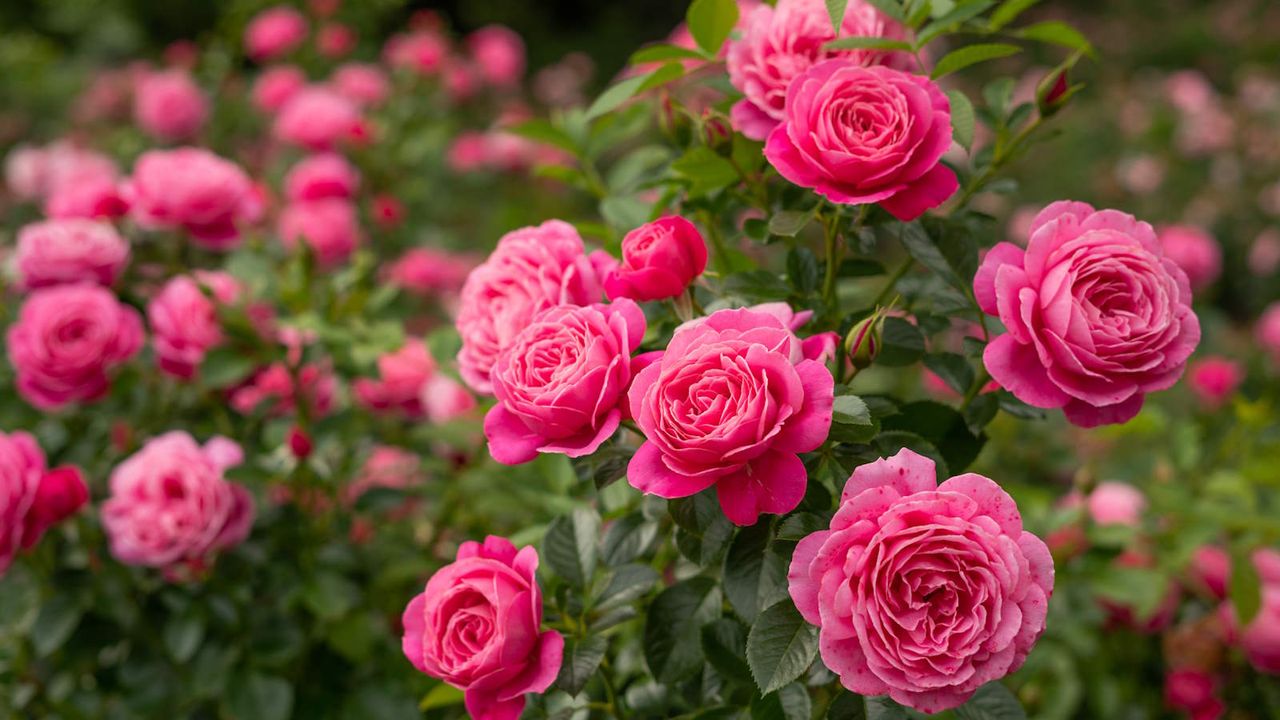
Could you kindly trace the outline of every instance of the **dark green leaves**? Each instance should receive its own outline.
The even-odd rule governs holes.
[[[935,448],[947,465],[939,469],[939,476],[953,475],[964,471],[976,458],[985,443],[985,436],[976,436],[971,432],[965,419],[953,407],[930,401],[920,401],[902,405],[899,413],[886,418],[882,422],[883,429],[921,437]],[[902,437],[904,446],[921,451],[908,437]]]
[[[769,234],[781,237],[793,237],[797,234],[814,219],[814,213],[810,211],[779,211],[770,217],[767,225]]]
[[[839,35],[846,12],[847,8],[848,0],[826,0],[826,6],[834,32]]]
[[[1050,20],[1017,29],[1014,33],[1021,38],[1057,45],[1082,52],[1091,57],[1097,54],[1092,45],[1086,37],[1072,26],[1060,21]]]
[[[751,673],[746,661],[747,629],[743,624],[731,618],[722,618],[706,625],[702,629],[702,643],[705,657],[712,666],[726,678],[744,684],[752,683]]]
[[[688,28],[698,45],[710,56],[716,55],[738,21],[739,13],[736,0],[694,0],[687,11],[686,20]]]
[[[842,37],[824,44],[824,49],[828,51],[863,49],[894,51],[908,51],[912,50],[911,44],[904,41],[881,37],[869,37],[859,36],[857,37]]]
[[[577,508],[572,514],[558,517],[549,526],[543,542],[542,553],[550,569],[576,587],[584,587],[595,571],[598,555],[597,550],[600,522],[599,518],[591,509]]]
[[[672,164],[671,168],[674,173],[689,183],[689,193],[691,197],[700,197],[721,189],[739,180],[738,172],[729,161],[714,152],[710,147],[699,146],[693,148]]]
[[[853,395],[840,395],[835,398],[833,409],[833,421],[841,424],[864,425],[872,425],[872,420],[869,408],[861,398]]]
[[[81,620],[84,610],[77,598],[64,592],[41,605],[31,632],[31,638],[37,657],[46,657],[61,647],[70,636]]]
[[[624,79],[605,90],[588,109],[584,117],[588,121],[593,120],[612,111],[640,92],[662,85],[683,75],[683,68],[678,62],[671,62],[647,74]]]
[[[971,699],[955,710],[958,720],[1026,720],[1027,714],[1011,691],[999,682],[992,682],[980,687]]]
[[[171,617],[165,624],[163,632],[163,639],[166,650],[173,659],[179,663],[185,663],[192,658],[199,648],[205,634],[205,624],[204,619],[198,612],[189,612]]]
[[[713,487],[694,496],[670,501],[671,514],[677,525],[676,538],[677,547],[685,557],[697,564],[705,566],[717,560],[727,547],[732,537],[734,526],[724,517]]]
[[[880,353],[875,360],[876,364],[892,367],[898,367],[911,365],[919,361],[925,351],[925,340],[923,335],[915,325],[901,318],[895,317],[886,317],[882,333],[882,345]]]
[[[966,151],[970,150],[974,139],[976,121],[974,108],[966,95],[960,90],[953,89],[946,92],[951,108],[951,120],[953,128],[953,136],[956,142],[962,146]]]
[[[725,558],[723,577],[724,592],[738,615],[748,623],[754,621],[761,609],[787,597],[787,560],[769,549],[771,532],[770,523],[766,520],[756,525],[739,530]]]
[[[994,32],[1009,24],[1025,11],[1039,2],[1041,0],[1005,0],[990,17],[988,24],[988,30]]]
[[[753,676],[761,692],[765,694],[771,693],[796,679],[807,670],[816,656],[818,648],[818,630],[805,622],[790,600],[786,599],[771,606],[762,612],[753,624],[748,637],[747,658]]]
[[[225,701],[229,715],[238,718],[252,718],[256,720],[287,720],[292,714],[294,695],[292,686],[285,679],[254,673],[236,675],[230,684]]]
[[[563,659],[560,672],[555,682],[555,686],[573,696],[580,694],[588,681],[599,666],[607,650],[608,642],[606,638],[595,636],[586,638],[566,637]]]
[[[721,603],[720,589],[711,578],[697,577],[669,587],[656,597],[648,612],[643,635],[643,646],[645,659],[652,674],[660,682],[675,682],[700,671],[703,661],[701,627],[719,615]]]
[[[931,75],[932,79],[936,80],[976,64],[1008,56],[1020,52],[1020,48],[1015,45],[1004,43],[982,43],[963,47],[948,54],[941,58],[935,66]]]
[[[604,536],[601,553],[601,558],[607,566],[615,567],[633,561],[643,553],[653,542],[657,535],[658,527],[656,523],[646,519],[641,513],[634,513],[623,517],[611,524]]]
[[[1241,627],[1248,625],[1255,617],[1261,608],[1261,584],[1257,569],[1252,561],[1250,553],[1237,549],[1232,555],[1232,560],[1228,591],[1229,597]]]
[[[902,243],[915,260],[936,274],[945,282],[967,296],[971,291],[973,274],[977,266],[977,246],[964,228],[935,228],[935,232],[931,234],[919,223],[910,223],[902,226],[900,236]]]
[[[924,359],[925,366],[943,380],[953,390],[962,396],[968,392],[975,380],[975,374],[973,368],[963,356],[953,353],[941,352],[926,355]]]
[[[843,692],[830,704],[826,716],[828,720],[866,720],[866,711],[863,697],[849,692]]]

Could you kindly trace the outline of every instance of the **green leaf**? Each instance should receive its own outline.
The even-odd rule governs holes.
[[[657,535],[658,528],[656,523],[648,520],[641,513],[633,513],[619,519],[611,524],[604,536],[601,553],[601,558],[607,566],[615,567],[633,561],[651,546]]]
[[[779,526],[776,539],[780,541],[798,541],[815,532],[822,531],[828,529],[829,523],[827,519],[816,514],[804,512],[798,512],[786,517]]]
[[[733,618],[722,618],[704,626],[702,630],[702,643],[704,654],[708,662],[722,675],[728,679],[743,684],[753,683],[749,667],[745,661],[748,628]]]
[[[876,261],[862,258],[845,259],[841,264],[838,270],[838,275],[843,278],[864,277],[871,277],[886,274],[886,269],[882,264]]]
[[[555,682],[556,687],[573,696],[579,695],[600,664],[607,650],[608,639],[598,636],[584,638],[566,637],[563,659],[560,672]]]
[[[321,571],[309,579],[302,588],[302,601],[318,617],[325,620],[334,620],[344,615],[360,602],[360,588],[339,573],[328,571]]]
[[[614,569],[605,588],[597,598],[597,608],[604,609],[626,604],[647,594],[659,580],[658,572],[647,565],[627,564]]]
[[[422,700],[419,704],[419,709],[424,711],[461,704],[465,701],[465,696],[463,691],[447,684],[441,683],[433,688]]]
[[[999,682],[991,682],[981,687],[964,705],[954,709],[958,720],[1027,720],[1027,714],[1017,699],[1009,689]]]
[[[292,714],[294,695],[293,687],[282,678],[255,673],[236,675],[228,688],[225,700],[228,713],[231,717],[258,720],[287,720]]]
[[[827,720],[866,720],[866,709],[863,697],[849,692],[842,692],[830,705],[827,712]]]
[[[182,615],[173,616],[166,622],[163,632],[163,638],[164,644],[171,657],[180,664],[184,664],[191,659],[199,648],[205,633],[205,620],[198,612],[189,612]]]
[[[589,107],[584,117],[588,122],[612,111],[637,94],[643,91],[671,81],[683,75],[683,67],[678,63],[669,63],[649,73],[625,79],[606,89]]]
[[[570,514],[556,517],[549,526],[543,541],[543,555],[550,569],[575,587],[584,587],[590,580],[596,568],[598,553],[597,548],[600,526],[600,518],[593,510],[579,507]]]
[[[687,11],[686,20],[689,31],[699,46],[711,56],[716,55],[738,21],[739,12],[736,0],[694,0]]]
[[[83,615],[84,611],[77,598],[65,593],[55,595],[52,599],[41,606],[31,631],[30,636],[37,657],[46,657],[61,647],[77,627]]]
[[[226,347],[217,347],[208,352],[205,356],[199,371],[199,379],[202,385],[211,388],[220,388],[235,384],[244,379],[255,370],[258,364],[254,358],[242,352]]]
[[[706,59],[705,55],[698,51],[670,44],[657,44],[641,48],[632,54],[628,62],[631,65],[639,65],[676,60],[697,59]]]
[[[1005,43],[985,43],[966,46],[947,54],[939,60],[931,74],[931,78],[936,80],[976,64],[1012,55],[1022,51],[1018,46]]]
[[[777,691],[752,700],[750,711],[752,720],[809,720],[812,710],[810,697],[804,686],[793,682],[781,688]]]
[[[753,622],[761,609],[787,597],[787,561],[769,548],[771,529],[771,522],[765,521],[739,530],[725,557],[722,581],[725,595],[738,615],[748,623]]]
[[[988,30],[994,32],[1009,24],[1028,9],[1037,4],[1041,0],[1005,0],[990,17],[988,24]]]
[[[896,703],[887,696],[865,697],[865,714],[866,720],[910,720],[906,709]]]
[[[677,682],[699,672],[704,660],[701,643],[701,627],[719,616],[722,601],[719,588],[711,578],[695,577],[667,588],[655,598],[646,618],[642,643],[646,662],[654,678],[663,683]]]
[[[911,51],[913,48],[911,44],[905,41],[882,37],[860,36],[850,36],[835,39],[824,44],[823,49],[828,52],[845,50],[864,49],[894,51]]]
[[[705,566],[714,563],[727,548],[732,538],[734,525],[725,518],[713,487],[694,496],[669,501],[671,515],[678,526],[676,544],[681,553],[698,565]]]
[[[1232,564],[1229,579],[1228,594],[1238,620],[1240,627],[1244,627],[1253,621],[1261,607],[1261,581],[1256,567],[1251,558],[1251,554],[1243,548],[1234,548],[1232,554]]]
[[[942,352],[929,354],[924,357],[924,365],[947,383],[951,389],[962,395],[967,393],[975,380],[975,374],[973,368],[963,356],[953,353]]]
[[[946,94],[950,102],[951,110],[951,120],[953,128],[953,137],[966,151],[970,151],[974,138],[976,121],[974,108],[966,94],[957,89],[948,90]]]
[[[720,156],[707,146],[698,146],[691,149],[684,155],[673,162],[670,168],[674,173],[690,183],[689,193],[691,197],[700,197],[721,189],[739,180],[738,171],[728,160]]]
[[[1091,57],[1096,57],[1096,51],[1088,39],[1076,29],[1064,22],[1055,20],[1048,20],[1017,29],[1014,34],[1020,38],[1057,45],[1082,52]]]
[[[905,22],[906,17],[900,0],[867,0],[868,4],[873,6],[889,17],[899,22]]]
[[[575,141],[565,132],[548,121],[543,119],[532,119],[509,128],[510,132],[534,141],[562,149],[573,155],[578,155],[580,151]]]
[[[779,211],[770,217],[768,223],[768,230],[771,235],[782,237],[794,237],[815,218],[812,211]]]
[[[795,608],[790,599],[785,599],[764,610],[753,623],[748,637],[747,658],[753,677],[762,693],[767,694],[775,691],[793,681],[806,671],[816,657],[818,648],[818,630],[807,623]]]
[[[985,436],[974,436],[963,417],[952,407],[932,401],[918,401],[902,405],[899,413],[884,420],[882,424],[886,431],[901,431],[917,434],[929,442],[941,455],[952,474],[961,472],[976,459],[985,442]]]
[[[1169,587],[1170,579],[1158,570],[1152,568],[1132,567],[1122,567],[1111,565],[1102,569],[1092,578],[1093,590],[1096,595],[1117,605],[1130,608],[1139,621],[1144,621],[1152,617],[1166,597]]]
[[[977,268],[977,246],[970,235],[955,228],[934,228],[938,232],[932,237],[919,222],[903,224],[900,238],[904,246],[916,261],[938,275],[945,282],[967,296],[971,290],[973,269]]]
[[[826,0],[826,6],[834,32],[839,36],[847,8],[848,0]]]
[[[882,332],[882,345],[880,353],[874,361],[878,364],[890,367],[899,367],[911,365],[919,361],[925,351],[925,339],[917,327],[904,319],[896,317],[886,317]]]
[[[916,47],[922,47],[935,38],[947,31],[957,28],[966,21],[978,16],[994,4],[994,0],[975,0],[953,8],[922,28],[916,37]]]
[[[869,409],[864,401],[858,396],[845,394],[837,396],[834,401],[833,412],[833,422],[842,424],[863,425],[872,425],[872,420]]]
[[[811,294],[817,290],[819,281],[819,268],[817,259],[814,253],[806,247],[797,246],[788,253],[787,260],[787,274],[792,285],[798,294],[803,295]]]
[[[885,430],[874,438],[874,446],[881,457],[891,457],[904,448],[908,448],[935,461],[938,477],[950,477],[950,473],[945,459],[936,446],[916,433],[898,430]]]

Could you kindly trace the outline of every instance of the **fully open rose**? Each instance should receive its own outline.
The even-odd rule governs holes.
[[[489,536],[484,543],[466,542],[459,547],[455,561],[436,572],[427,583],[424,591],[410,602],[403,615],[403,653],[418,670],[465,691],[466,710],[477,720],[516,720],[525,706],[524,693],[545,691],[558,676],[565,639],[555,631],[542,631],[542,595],[536,579],[538,552],[531,546],[519,550],[507,539]]]
[[[821,659],[850,691],[865,695],[889,695],[896,701],[930,714],[963,704],[980,686],[1020,668],[1043,629],[1054,580],[1053,561],[1043,541],[1022,529],[1021,515],[1013,499],[992,480],[972,473],[953,477],[938,485],[934,462],[905,448],[894,457],[859,466],[848,480],[829,530],[812,533],[797,545],[789,571],[789,593],[806,621],[819,627]]]
[[[646,439],[628,466],[628,481],[639,490],[668,498],[688,497],[714,485],[726,516],[737,525],[753,525],[761,513],[781,514],[796,508],[804,494],[808,475],[797,453],[813,451],[825,441],[832,421],[834,379],[824,364],[805,358],[802,343],[778,314],[754,309],[722,310],[679,328],[665,351],[636,375],[629,393],[630,410]]]
[[[1185,272],[1163,254],[1152,226],[1118,210],[1097,211],[1086,203],[1063,201],[1049,205],[1035,219],[1026,251],[1010,243],[998,243],[986,256],[974,279],[975,296],[983,312],[999,317],[1008,332],[993,339],[984,351],[984,362],[993,379],[1024,402],[1040,408],[1062,408],[1069,422],[1084,427],[1126,422],[1140,411],[1146,393],[1167,389],[1177,382],[1201,337],[1199,320],[1191,308],[1191,289]]]

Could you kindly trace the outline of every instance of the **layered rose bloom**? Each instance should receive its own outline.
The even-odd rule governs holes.
[[[503,236],[494,251],[485,262],[470,273],[463,288],[456,324],[462,340],[458,360],[461,377],[477,393],[492,394],[489,372],[499,353],[543,310],[559,304],[587,305],[600,301],[603,296],[602,280],[615,263],[604,252],[586,253],[582,239],[574,227],[562,221],[552,220],[539,225],[518,229]]]
[[[617,430],[623,415],[621,405],[632,379],[631,356],[642,341],[646,325],[643,313],[633,301],[623,298],[610,305],[559,305],[540,313],[496,358],[490,377],[498,403],[486,415],[484,429],[491,455],[501,463],[512,465],[532,461],[540,453],[560,453],[576,458],[592,453]]]
[[[142,322],[136,310],[120,303],[110,291],[95,285],[77,284],[51,287],[33,291],[19,311],[17,322],[10,326],[7,335],[7,353],[17,373],[17,388],[20,395],[40,410],[56,410],[72,403],[94,401],[106,395],[110,386],[110,371],[132,357],[140,348],[143,340]]]
[[[307,85],[307,78],[302,70],[292,65],[278,65],[264,70],[254,82],[251,92],[252,103],[260,110],[266,113],[274,113],[284,107],[287,102]]]
[[[344,142],[354,139],[361,132],[362,120],[358,107],[348,98],[329,88],[314,86],[297,91],[281,108],[273,126],[273,134],[279,140],[315,151],[329,150]]]
[[[37,543],[48,529],[70,517],[88,501],[88,489],[80,471],[74,467],[47,468],[45,456],[32,436],[25,432],[0,433],[0,575],[4,574],[20,551],[29,549]]]
[[[354,196],[360,182],[360,175],[358,170],[342,156],[332,153],[322,153],[307,157],[293,166],[285,176],[284,185],[285,197],[292,202],[299,202],[332,198],[348,199]]]
[[[1193,290],[1200,291],[1213,284],[1222,273],[1222,253],[1218,242],[1210,235],[1200,228],[1183,225],[1163,227],[1158,236],[1165,256],[1174,261],[1186,274]]]
[[[1062,408],[1069,422],[1084,427],[1126,422],[1140,411],[1146,393],[1167,389],[1178,381],[1201,336],[1199,320],[1191,309],[1191,289],[1185,273],[1163,254],[1151,226],[1117,210],[1096,211],[1088,204],[1064,201],[1051,204],[1036,219],[1026,251],[1010,243],[998,243],[986,256],[974,280],[975,295],[982,311],[1000,318],[1008,332],[993,339],[984,352],[984,363],[993,378],[1022,401],[1040,408]]]
[[[805,620],[820,628],[819,645],[823,661],[850,691],[869,696],[888,694],[897,702],[930,714],[960,706],[982,685],[1018,670],[1043,630],[1054,581],[1054,566],[1045,543],[1024,529],[1014,500],[992,480],[973,473],[957,476],[938,484],[934,462],[905,448],[893,457],[857,467],[847,483],[829,529],[811,534],[797,545],[789,571],[789,593]]]
[[[784,120],[787,91],[793,79],[816,64],[835,57],[847,58],[861,65],[886,64],[904,68],[906,55],[872,50],[826,51],[823,46],[836,38],[825,3],[821,0],[780,0],[774,8],[765,4],[745,12],[740,22],[741,38],[729,41],[726,58],[730,81],[745,97],[734,105],[731,111],[731,119],[735,128],[751,139],[764,140],[772,129]],[[863,0],[852,0],[847,6],[838,37],[880,37],[899,40],[907,38],[905,29]]]
[[[195,136],[203,126],[209,114],[208,101],[190,74],[182,70],[171,70],[163,72],[150,73],[141,78],[135,87],[134,108],[135,119],[141,129],[155,138],[166,141],[186,140]]]
[[[314,201],[291,203],[283,209],[278,222],[278,233],[285,246],[291,250],[296,248],[299,242],[306,242],[321,265],[332,266],[345,261],[360,243],[361,235],[355,207],[349,200],[333,197]]]
[[[426,346],[420,339],[409,340],[399,351],[385,354],[378,358],[379,379],[359,378],[353,384],[353,390],[360,403],[371,410],[382,412],[391,411],[399,412],[410,418],[422,418],[425,413],[422,396],[424,386],[438,372],[436,363]]]
[[[783,121],[768,134],[764,154],[783,177],[802,187],[810,188],[836,204],[877,204],[902,221],[912,220],[949,199],[959,187],[955,173],[939,161],[953,142],[949,102],[939,87],[927,78],[882,66],[863,67],[856,59],[843,58],[825,61],[797,76],[788,87]]]
[[[163,568],[173,573],[189,567],[200,567],[220,551],[238,544],[250,534],[255,507],[247,489],[224,478],[224,471],[242,462],[241,447],[227,438],[215,437],[201,446],[185,431],[173,431],[149,440],[143,448],[116,467],[110,476],[110,495],[100,511],[113,556],[125,564]]]
[[[118,279],[128,262],[130,255],[129,245],[110,224],[86,219],[64,219],[38,222],[24,226],[18,234],[14,263],[20,287],[29,289],[69,283],[89,282],[109,286]]]
[[[164,372],[178,378],[189,379],[195,376],[208,351],[223,342],[223,334],[217,311],[219,305],[228,305],[234,303],[240,292],[239,283],[228,274],[214,271],[197,271],[191,276],[182,275],[170,279],[151,300],[146,309],[147,319],[151,330],[153,347],[159,368]]]
[[[138,158],[132,175],[125,185],[124,192],[131,205],[130,215],[140,226],[150,229],[181,229],[186,231],[197,244],[207,249],[218,251],[232,249],[239,241],[242,227],[257,220],[262,212],[262,203],[249,178],[237,165],[204,149],[190,147],[166,151],[148,151]]]
[[[257,14],[246,27],[244,38],[245,52],[251,58],[261,62],[287,54],[300,46],[306,38],[308,30],[308,24],[304,16],[292,7],[282,5],[269,8]]]
[[[724,514],[737,525],[753,525],[761,513],[783,514],[797,507],[804,494],[808,475],[798,454],[815,450],[826,440],[832,420],[834,379],[825,364],[805,358],[802,344],[782,318],[757,309],[722,310],[678,328],[666,350],[636,375],[629,393],[630,411],[646,439],[630,462],[627,473],[629,482],[640,491],[668,498],[688,497],[714,485]]]
[[[705,241],[692,223],[680,216],[665,216],[631,231],[624,237],[621,246],[623,262],[605,279],[605,290],[611,300],[624,297],[639,301],[650,301],[675,297],[683,293],[688,285],[704,271],[707,263],[707,251]]]
[[[489,536],[483,544],[472,541],[461,544],[454,562],[440,569],[429,579],[423,592],[411,601],[403,614],[403,652],[416,669],[464,691],[467,712],[477,720],[516,720],[525,706],[524,694],[544,692],[556,678],[562,662],[564,639],[557,631],[542,631],[542,595],[536,577],[538,554],[533,546],[518,550],[505,538]]]

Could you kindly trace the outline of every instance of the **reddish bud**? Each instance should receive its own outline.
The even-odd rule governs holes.
[[[314,448],[313,443],[309,435],[305,431],[295,426],[288,431],[286,438],[286,443],[294,457],[300,460],[305,460],[312,452]]]

